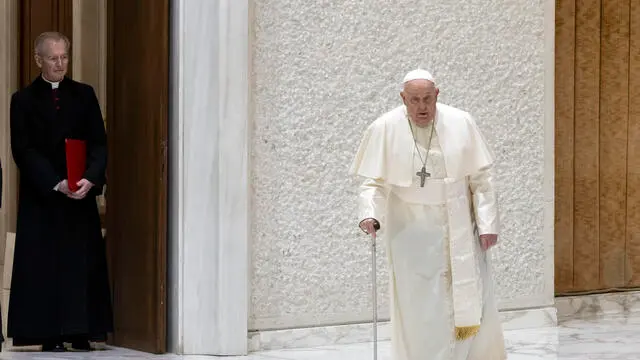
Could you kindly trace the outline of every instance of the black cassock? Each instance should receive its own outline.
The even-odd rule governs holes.
[[[19,170],[20,180],[16,238],[8,320],[8,337],[13,338],[14,345],[32,345],[54,340],[70,341],[81,337],[102,342],[112,330],[112,318],[106,259],[105,242],[102,236],[96,198],[101,192],[104,185],[107,158],[106,135],[98,101],[94,91],[90,86],[65,78],[54,93],[51,85],[39,76],[34,82],[12,96],[10,114],[12,154]],[[53,189],[66,175],[65,138],[86,140],[87,146],[87,166],[84,177],[96,185],[82,201],[72,199]]]

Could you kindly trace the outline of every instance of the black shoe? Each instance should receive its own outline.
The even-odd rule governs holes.
[[[73,341],[71,345],[71,350],[74,351],[79,351],[83,352],[87,351],[91,351],[91,349],[89,341]]]
[[[44,343],[42,346],[42,351],[45,352],[65,352],[66,350],[63,343],[47,342],[49,343]]]

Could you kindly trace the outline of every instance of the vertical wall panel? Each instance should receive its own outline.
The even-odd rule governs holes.
[[[574,230],[573,249],[574,289],[592,289],[599,287],[599,238],[599,212],[598,190],[599,184],[599,125],[600,71],[600,52],[601,0],[576,0],[575,75],[575,144],[574,155],[575,159],[574,182]]]
[[[599,211],[600,223],[600,266],[601,286],[607,288],[625,286],[626,235],[627,143],[627,132],[629,109],[629,0],[604,0],[602,8],[602,45],[600,119],[600,207]]]
[[[627,242],[626,246],[627,258],[626,274],[627,286],[640,287],[640,1],[632,0],[630,4],[630,54],[629,77],[629,129],[627,183]]]
[[[573,288],[573,188],[574,181],[573,177],[574,161],[573,155],[574,143],[574,101],[575,25],[575,0],[556,0],[556,29],[555,100],[556,107],[555,138],[556,179],[555,198],[555,269],[556,289],[561,292],[568,291]]]

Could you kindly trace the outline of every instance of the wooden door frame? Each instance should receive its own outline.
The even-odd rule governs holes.
[[[10,14],[15,20],[15,29],[8,34],[16,42],[8,41],[7,47],[15,46],[15,51],[8,51],[15,57],[15,61],[7,61],[6,65],[14,68],[10,72],[15,76],[6,80],[15,79],[15,84],[7,87],[11,89],[21,88],[31,83],[34,78],[33,42],[36,36],[42,31],[61,31],[71,40],[73,52],[73,0],[51,0],[52,7],[49,11],[43,10],[44,14],[57,14],[49,18],[51,22],[31,20],[31,15],[24,10],[29,9],[36,0],[14,0],[15,11]],[[18,172],[10,157],[10,145],[7,137],[7,143],[0,153],[3,157],[3,166],[5,189],[9,190],[4,193],[2,210],[4,226],[2,228],[7,231],[12,231],[17,214]],[[165,258],[157,258],[156,266],[165,270],[160,296],[163,300],[163,305],[166,309],[166,272],[167,262],[166,255],[167,225],[166,220],[164,226],[160,223],[157,232],[161,238],[159,242],[164,249],[160,252],[165,254]],[[157,213],[167,215],[167,188],[158,200]],[[168,176],[166,142],[162,146],[164,160],[163,169],[163,180],[166,185]],[[166,351],[167,330],[157,340],[157,348]],[[109,279],[112,290],[115,280],[113,274],[113,259],[109,251]],[[107,72],[108,82],[113,81],[113,61],[107,61]],[[107,16],[109,22],[112,17],[113,13],[112,1],[108,1]],[[162,314],[160,326],[166,329],[166,311]],[[107,45],[112,52],[112,36],[107,35]],[[113,98],[113,88],[107,88],[107,99]],[[164,130],[164,139],[168,138],[168,120]],[[163,88],[167,100],[169,91],[168,86]],[[114,337],[112,333],[108,342],[113,344]],[[68,75],[71,76],[72,65],[70,62]],[[8,116],[3,128],[8,129]],[[168,62],[167,58],[167,84],[169,75]],[[168,31],[166,35],[168,49],[169,36]],[[108,136],[111,146],[114,139]],[[8,100],[5,113],[8,115]],[[165,109],[168,118],[168,103]],[[0,234],[3,239],[5,234]]]
[[[6,236],[7,232],[15,232],[17,214],[18,170],[13,160],[10,145],[10,127],[9,120],[10,94],[19,88],[20,54],[18,50],[20,42],[19,32],[20,24],[19,10],[20,6],[19,0],[11,0],[4,3],[4,11],[0,13],[0,21],[3,25],[5,30],[4,36],[0,40],[0,65],[2,65],[0,79],[0,88],[8,91],[7,96],[3,96],[0,100],[0,136],[3,140],[0,152],[2,159],[3,182],[4,192],[2,198],[2,208],[0,212],[0,239],[3,251],[0,255],[5,260]],[[9,284],[3,284],[3,289],[8,289]],[[12,271],[5,268],[3,262],[3,271]],[[3,307],[8,305],[2,303]]]

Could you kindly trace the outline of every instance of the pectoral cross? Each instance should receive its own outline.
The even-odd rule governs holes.
[[[426,172],[426,169],[424,165],[421,170],[415,174],[420,177],[420,186],[423,187],[424,187],[426,179],[426,178],[430,177],[430,173]]]

